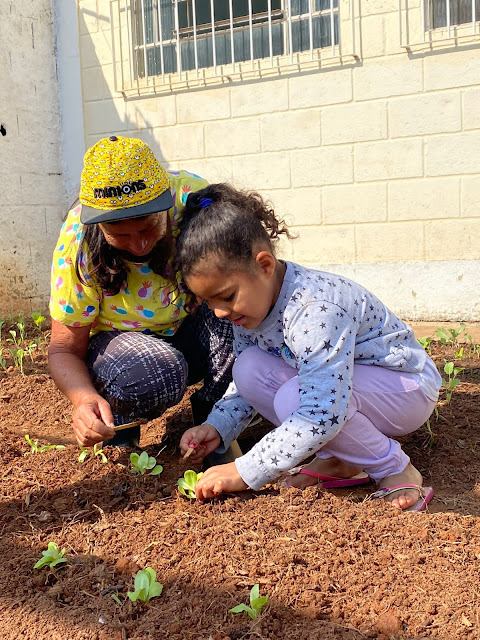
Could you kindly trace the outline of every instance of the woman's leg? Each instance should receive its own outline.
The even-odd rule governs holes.
[[[196,315],[187,317],[173,338],[171,342],[184,356],[188,365],[188,383],[192,384],[203,380],[203,386],[190,397],[195,425],[205,421],[215,402],[220,399],[226,390],[232,379],[232,368],[235,358],[233,351],[233,334],[231,321],[218,319],[205,303],[199,307]]]
[[[152,419],[161,415],[167,408],[180,402],[185,392],[187,384],[187,365],[182,354],[166,342],[153,336],[138,332],[101,332],[90,339],[87,357],[87,363],[94,385],[101,395],[110,403],[116,425],[134,421],[140,418]],[[105,443],[120,446],[130,444],[139,439],[140,431],[139,427],[119,431],[113,439]]]

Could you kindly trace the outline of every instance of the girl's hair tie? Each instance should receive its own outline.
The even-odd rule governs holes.
[[[210,198],[206,197],[202,197],[199,202],[201,210],[213,204],[213,200]]]

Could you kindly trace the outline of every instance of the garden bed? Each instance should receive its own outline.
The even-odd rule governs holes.
[[[296,639],[355,640],[365,638],[471,640],[479,638],[480,498],[480,356],[470,344],[458,358],[458,346],[432,343],[432,354],[442,372],[444,359],[464,368],[448,405],[443,398],[429,425],[404,440],[405,448],[436,493],[427,513],[401,513],[383,502],[363,502],[374,487],[323,492],[278,489],[277,485],[200,505],[179,496],[175,484],[186,468],[179,463],[176,448],[180,435],[190,422],[188,400],[143,428],[141,445],[165,468],[159,476],[135,476],[130,473],[128,451],[104,449],[109,461],[104,465],[98,457],[79,463],[70,425],[71,408],[47,375],[44,338],[23,363],[25,376],[5,353],[13,345],[5,342],[9,327],[3,327],[1,344],[8,371],[0,373],[1,546],[0,587],[0,635],[2,639],[61,640],[183,639],[204,640]],[[130,602],[126,594],[138,569],[153,567],[164,592],[144,606]],[[229,609],[248,600],[249,591],[256,583],[269,600],[255,621],[244,614],[229,613]],[[53,570],[32,568],[51,540],[66,550],[67,562]],[[45,444],[62,444],[67,448],[24,456],[30,449],[24,434]],[[244,439],[243,446],[268,428],[264,422]]]

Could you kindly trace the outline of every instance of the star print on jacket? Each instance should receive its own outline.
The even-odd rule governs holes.
[[[300,393],[300,407],[249,451],[235,461],[241,477],[252,489],[258,489],[296,465],[321,448],[338,433],[346,421],[353,384],[354,364],[372,365],[413,373],[420,373],[424,368],[427,356],[424,350],[415,339],[412,330],[384,306],[382,302],[362,286],[345,278],[325,272],[320,272],[287,262],[287,269],[279,296],[273,309],[254,331],[234,326],[234,346],[237,356],[247,348],[255,345],[275,357],[282,357],[286,363],[297,370]],[[247,425],[253,408],[240,396],[233,381],[222,398],[217,402],[206,421],[217,429],[226,449]],[[432,396],[439,391],[432,389]]]

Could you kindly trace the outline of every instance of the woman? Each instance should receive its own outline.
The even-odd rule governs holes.
[[[167,173],[159,164],[148,145],[137,139],[112,136],[101,140],[86,152],[81,179],[80,204],[71,210],[63,226],[53,257],[50,307],[52,330],[49,352],[50,373],[59,388],[74,405],[73,428],[79,446],[91,446],[98,442],[119,446],[138,445],[140,426],[114,431],[114,426],[156,417],[181,400],[188,384],[204,379],[203,387],[191,396],[194,424],[203,422],[214,402],[221,397],[230,382],[233,359],[231,326],[225,321],[219,320],[204,305],[196,309],[194,301],[182,283],[179,271],[175,267],[175,239],[187,194],[205,186],[206,182],[197,176],[183,171]]]

